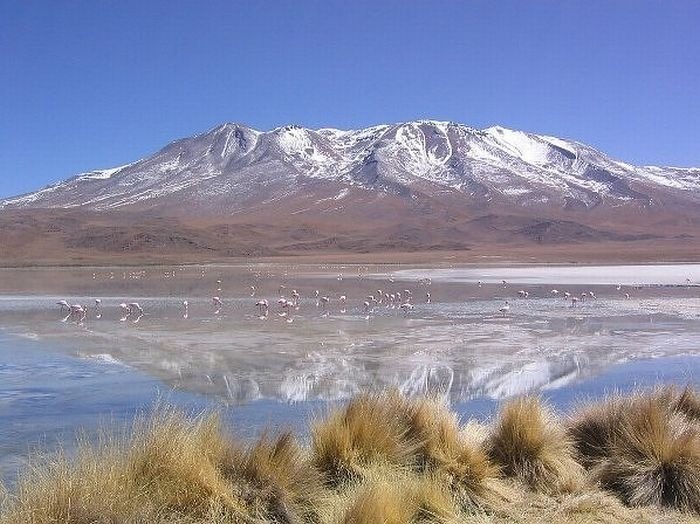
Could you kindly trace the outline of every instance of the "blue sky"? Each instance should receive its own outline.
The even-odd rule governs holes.
[[[700,1],[671,1],[396,1],[186,1],[76,0],[64,1],[0,0],[0,196],[25,192],[82,171],[119,165],[152,153],[171,140],[200,132],[224,121],[241,122],[263,130],[290,123],[314,127],[356,127],[421,118],[452,120],[482,128],[493,124],[578,139],[631,163],[700,166]]]

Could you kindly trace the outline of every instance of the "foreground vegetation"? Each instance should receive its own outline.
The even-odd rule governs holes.
[[[505,403],[494,421],[487,425],[470,420],[463,425],[446,406],[432,399],[407,399],[397,394],[363,395],[312,423],[309,445],[302,445],[289,432],[244,446],[227,435],[215,413],[189,417],[173,409],[159,408],[122,435],[105,434],[95,442],[81,442],[74,456],[57,455],[37,459],[22,477],[14,493],[2,495],[1,524],[86,523],[338,523],[396,524],[407,523],[648,523],[700,522],[700,397],[691,389],[680,391],[668,388],[624,397],[612,397],[559,418],[537,398],[521,398]]]

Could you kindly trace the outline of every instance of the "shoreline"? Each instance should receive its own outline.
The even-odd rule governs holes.
[[[239,268],[251,266],[282,266],[287,265],[302,266],[311,266],[326,265],[358,267],[369,265],[396,266],[396,267],[411,266],[416,269],[424,268],[428,269],[437,268],[453,269],[464,268],[488,268],[531,267],[536,268],[559,267],[598,267],[685,265],[700,264],[700,258],[640,260],[636,259],[622,260],[595,259],[580,261],[551,260],[547,261],[525,261],[514,259],[506,259],[496,262],[490,261],[453,260],[448,257],[430,261],[423,261],[423,255],[416,259],[409,258],[398,261],[368,258],[364,259],[347,259],[326,255],[316,257],[308,255],[290,256],[286,255],[272,258],[246,258],[224,261],[217,260],[180,262],[159,260],[138,262],[119,261],[118,263],[94,263],[54,262],[43,264],[4,264],[0,261],[0,270],[23,270],[44,269],[48,270],[77,269],[135,268],[143,267],[152,268],[170,268],[174,266],[190,268],[195,267],[218,268]]]

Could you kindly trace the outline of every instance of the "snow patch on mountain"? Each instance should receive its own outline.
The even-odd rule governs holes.
[[[292,125],[261,132],[239,124],[227,123],[193,137],[174,141],[152,156],[127,165],[84,173],[36,192],[0,201],[0,207],[87,207],[93,209],[111,209],[134,205],[154,207],[165,197],[205,208],[214,205],[229,209],[245,209],[246,202],[276,202],[307,189],[307,182],[334,184],[335,200],[347,198],[351,187],[374,191],[380,195],[394,193],[416,200],[422,194],[440,198],[461,194],[466,202],[491,203],[504,200],[525,207],[536,205],[594,207],[605,202],[646,206],[660,195],[681,194],[695,202],[700,200],[700,169],[638,166],[615,160],[583,143],[494,126],[481,130],[452,122],[429,120],[379,125],[357,130],[326,128],[314,130]]]
[[[106,180],[111,178],[115,174],[133,164],[126,164],[114,168],[99,170],[94,171],[78,175],[77,174],[77,178],[81,180]]]

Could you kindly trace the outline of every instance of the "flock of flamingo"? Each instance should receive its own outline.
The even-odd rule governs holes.
[[[405,318],[414,310],[415,302],[413,292],[409,289],[398,291],[377,289],[374,293],[367,295],[360,306],[367,319],[379,307],[401,310]],[[301,307],[301,294],[294,288],[288,294],[285,284],[278,287],[277,315],[284,318],[289,323],[293,322],[295,314]],[[63,322],[72,321],[82,324],[88,319],[89,309],[86,304],[70,304],[66,299],[56,302],[60,307]],[[123,322],[130,321],[136,323],[144,316],[144,308],[137,302],[121,302],[119,306],[121,314],[119,321]],[[567,301],[571,307],[576,307],[581,302],[598,299],[593,291],[584,291],[577,296],[567,291],[561,292],[557,289],[551,289],[549,293],[552,298],[560,297]],[[332,300],[330,296],[321,294],[319,290],[315,290],[312,296],[315,301],[316,308],[320,310],[323,317],[329,316],[329,306]],[[254,303],[259,319],[264,320],[270,316],[270,302],[262,297]],[[222,281],[217,279],[217,295],[212,296],[211,301],[215,315],[219,315],[224,307],[224,301],[221,297]],[[335,299],[339,305],[340,314],[346,313],[347,296],[340,293]],[[102,299],[95,299],[95,319],[102,319]],[[507,299],[497,311],[501,316],[507,316],[510,311],[510,302]],[[182,303],[182,315],[185,319],[189,318],[189,302],[185,299]],[[517,298],[526,299],[531,295],[527,290],[521,289],[516,294]],[[429,277],[418,280],[419,285],[428,287],[433,283]],[[429,305],[432,300],[431,292],[426,290],[423,301]],[[256,297],[257,287],[250,285],[250,297]],[[508,287],[508,282],[502,279],[501,284],[504,289]],[[615,286],[618,292],[622,290],[622,284]],[[630,293],[624,293],[625,299],[630,299]],[[476,285],[480,288],[484,285],[479,280]],[[389,281],[393,284],[393,277]]]

